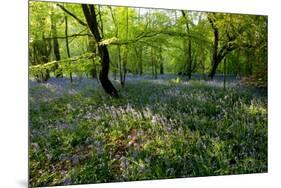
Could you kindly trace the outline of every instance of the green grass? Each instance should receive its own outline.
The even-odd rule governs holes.
[[[208,85],[206,82],[192,81],[188,83],[174,80],[157,82],[147,81],[128,82],[125,88],[121,90],[119,98],[112,98],[106,95],[100,87],[88,87],[75,94],[56,97],[47,101],[36,99],[36,94],[43,86],[34,87],[30,91],[30,110],[29,114],[30,126],[30,148],[29,152],[30,186],[43,186],[108,182],[185,177],[204,176],[267,172],[267,97],[252,90],[245,88],[231,87],[224,91],[221,87]]]

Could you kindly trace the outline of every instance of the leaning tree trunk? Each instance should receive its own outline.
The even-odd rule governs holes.
[[[217,68],[219,64],[220,63],[216,60],[213,60],[212,63],[212,67],[210,72],[208,76],[210,79],[214,79],[213,78],[216,72]]]
[[[102,68],[100,72],[99,78],[102,86],[106,92],[107,93],[112,96],[118,96],[118,92],[117,91],[111,82],[108,77],[110,61],[108,50],[106,46],[104,45],[99,45],[99,44],[102,40],[102,38],[99,31],[96,16],[95,9],[94,5],[90,5],[82,4],[82,6],[83,12],[87,22],[87,24],[95,39],[98,45],[98,49],[101,59],[101,64]]]
[[[213,53],[212,62],[212,67],[211,71],[208,76],[211,79],[213,79],[214,76],[219,63],[218,60],[218,51],[219,37],[219,33],[218,28],[214,25],[214,21],[208,17],[209,18],[209,22],[210,22],[213,29],[214,39]]]
[[[225,57],[226,55],[238,47],[234,45],[231,44],[234,42],[238,35],[235,35],[231,37],[228,34],[228,40],[224,45],[220,45],[223,47],[219,48],[220,35],[219,30],[215,23],[215,19],[211,16],[210,15],[215,15],[215,13],[211,13],[208,17],[207,18],[213,30],[214,38],[213,54],[212,61],[212,68],[208,76],[212,80],[220,63]]]

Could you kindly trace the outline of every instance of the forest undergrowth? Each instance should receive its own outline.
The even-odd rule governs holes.
[[[37,186],[44,186],[140,180],[153,179],[207,176],[267,172],[267,94],[255,89],[235,84],[231,84],[224,90],[222,81],[186,81],[176,78],[152,80],[154,79],[129,79],[123,89],[117,81],[113,82],[119,91],[119,98],[113,98],[107,95],[97,81],[88,78],[74,79],[73,84],[64,78],[52,78],[46,83],[38,83],[29,80],[29,116],[30,146],[29,153],[30,179],[29,183],[32,187]]]

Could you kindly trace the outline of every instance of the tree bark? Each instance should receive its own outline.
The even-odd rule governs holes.
[[[114,78],[116,81],[117,77],[117,73],[119,70],[120,82],[122,78],[121,75],[122,75],[121,68],[121,58],[120,49],[120,45],[117,45],[117,60],[116,67],[114,71]],[[109,5],[108,9],[109,8],[111,15],[111,17],[115,26],[115,37],[118,38],[119,32],[118,24],[115,18],[111,7]]]
[[[61,57],[60,58],[60,53],[58,39],[56,37],[57,33],[56,35],[57,31],[56,33],[56,27],[54,23],[52,25],[52,30],[54,38],[53,39],[53,46],[55,58],[56,61],[60,61]]]
[[[233,51],[233,50],[237,47],[230,43],[233,42],[236,38],[237,36],[228,37],[228,41],[219,49],[219,43],[220,39],[219,30],[215,23],[215,19],[212,17],[208,15],[208,18],[207,16],[209,23],[210,23],[213,30],[214,37],[213,52],[212,63],[212,67],[210,72],[208,76],[212,80],[220,63],[229,52]],[[216,13],[212,13],[213,17],[215,14]]]
[[[191,41],[190,32],[189,22],[187,17],[185,11],[181,10],[183,11],[181,11],[183,16],[184,17],[186,22],[185,21],[186,29],[187,33],[189,37],[188,38],[188,49],[187,64],[187,69],[186,71],[189,79],[191,79],[192,67],[192,45]]]
[[[66,38],[65,39],[66,43],[67,55],[69,59],[71,57],[70,52],[69,46],[68,35],[68,20],[66,15],[65,17],[65,34]],[[70,81],[72,84],[72,80],[73,82],[71,67],[70,69],[69,75],[70,77]],[[69,66],[71,66],[71,63],[69,63]]]
[[[141,76],[143,73],[143,65],[142,60],[143,62],[142,57],[142,47],[141,47],[139,55],[139,75]]]
[[[154,67],[154,58],[153,49],[151,46],[151,70],[153,78],[154,76],[154,72],[155,74]]]
[[[216,27],[213,19],[209,17],[208,18],[208,19],[212,27],[214,36],[213,52],[212,61],[212,68],[208,76],[209,78],[213,79],[214,76],[219,63],[218,62],[218,56],[217,58],[218,52],[219,35],[219,32],[217,27]]]
[[[101,59],[101,64],[102,68],[100,72],[99,78],[102,86],[106,92],[107,93],[112,96],[118,96],[118,92],[117,91],[111,82],[108,77],[110,62],[109,53],[107,47],[104,45],[99,45],[99,44],[102,40],[102,38],[99,31],[96,16],[95,9],[94,5],[90,5],[82,4],[82,9],[87,22],[88,26],[96,41],[98,45],[98,49]]]
[[[55,60],[58,61],[62,60],[61,59],[59,47],[59,43],[57,38],[55,37],[57,37],[57,33],[56,24],[54,17],[54,13],[52,11],[51,16],[51,28],[53,40],[53,51],[55,56]],[[60,69],[58,64],[56,64],[55,69],[55,76],[58,77],[62,77],[63,75],[62,70]]]
[[[127,67],[128,57],[128,53],[129,49],[127,44],[125,47],[125,50],[123,58],[123,76],[121,80],[121,86],[124,87],[125,85],[126,76],[127,72]],[[126,40],[128,40],[129,25],[127,24],[129,24],[128,21],[129,17],[128,19],[128,6],[126,9]]]
[[[162,48],[160,45],[159,54],[160,68],[160,75],[163,75],[164,73],[164,67],[162,55]]]
[[[213,61],[213,64],[210,72],[208,76],[210,79],[214,79],[213,78],[216,72],[216,70],[219,64],[218,63]]]
[[[137,62],[136,73],[140,75],[140,77],[143,73],[142,57],[143,49],[144,48],[135,46],[134,49],[137,59]]]
[[[88,41],[89,49],[87,50],[95,54],[95,57],[98,53],[97,45],[93,37],[91,36],[89,36],[88,39],[89,43]],[[93,79],[97,79],[98,78],[97,73],[97,66],[94,58],[93,60],[93,66],[91,70],[90,69],[90,74]]]

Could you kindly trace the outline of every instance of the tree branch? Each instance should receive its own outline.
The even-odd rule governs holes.
[[[47,38],[45,39],[62,39],[75,37],[82,36],[93,36],[91,34],[87,33],[80,34],[78,33],[79,34],[74,34],[66,36],[59,36]]]
[[[156,31],[152,32],[142,33],[142,35],[139,35],[135,38],[127,40],[118,40],[118,38],[116,38],[106,39],[99,42],[99,45],[127,45],[133,43],[139,42],[144,39],[147,38],[152,38],[162,34],[163,35],[168,35],[178,37],[187,37],[194,38],[194,39],[202,41],[206,43],[209,43],[209,41],[205,40],[200,37],[195,36],[190,34],[178,32],[172,31],[162,30],[160,31]]]
[[[91,32],[94,36],[96,40],[98,43],[101,42],[102,37],[101,36],[98,29],[98,22],[97,24],[95,9],[93,5],[90,5],[82,4],[82,8],[87,22],[89,24],[87,24]]]
[[[59,7],[65,12],[72,17],[79,23],[84,26],[87,26],[87,24],[80,19],[75,15],[66,9],[63,5],[57,4],[55,4]]]

